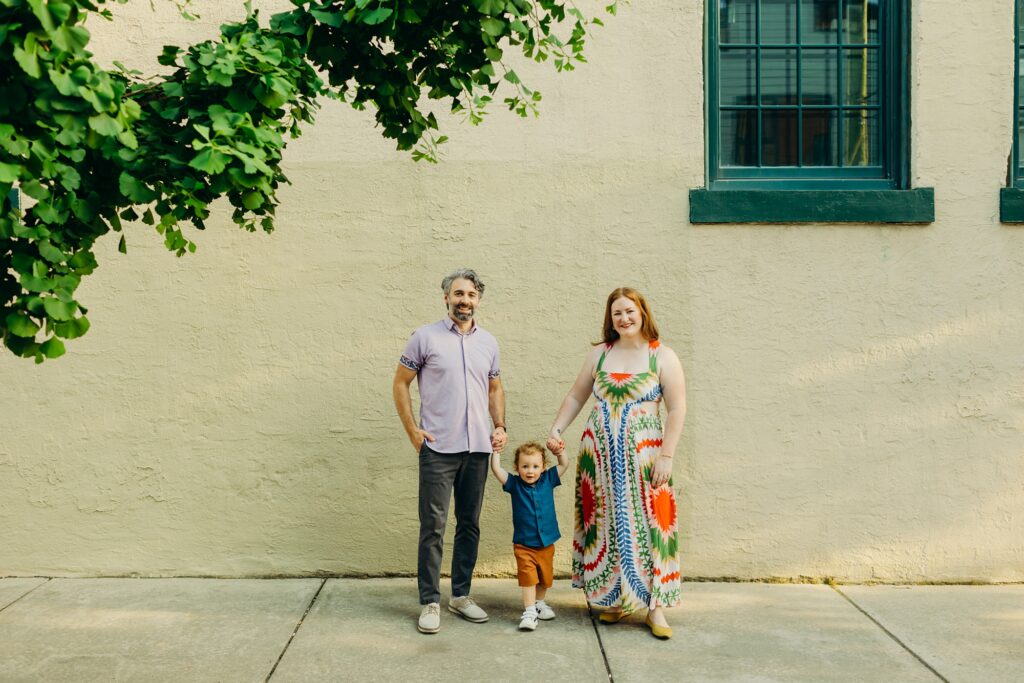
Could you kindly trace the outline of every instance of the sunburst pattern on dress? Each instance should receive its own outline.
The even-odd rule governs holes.
[[[576,513],[573,549],[573,585],[585,589],[588,600],[600,605],[619,605],[627,613],[654,605],[671,607],[678,602],[680,582],[676,504],[671,482],[656,489],[650,487],[651,470],[662,445],[662,427],[658,414],[641,405],[661,398],[661,388],[657,373],[657,341],[649,345],[649,369],[641,373],[608,373],[602,370],[604,359],[611,347],[607,346],[597,365],[594,393],[597,400],[588,420],[581,442],[576,481]]]

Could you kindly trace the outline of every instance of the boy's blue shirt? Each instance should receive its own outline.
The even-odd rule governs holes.
[[[511,494],[514,530],[513,543],[534,548],[543,548],[556,542],[560,537],[554,504],[553,489],[561,484],[556,466],[544,471],[536,483],[532,485],[525,484],[518,475],[510,473],[502,489]]]

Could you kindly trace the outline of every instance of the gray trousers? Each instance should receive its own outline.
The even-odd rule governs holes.
[[[487,453],[464,452],[451,454],[434,452],[424,443],[419,455],[419,512],[420,528],[418,552],[418,591],[421,605],[440,601],[439,581],[443,552],[443,540],[451,498],[454,491],[456,524],[451,573],[451,597],[461,597],[469,594],[478,551],[479,537],[479,519],[489,463]]]

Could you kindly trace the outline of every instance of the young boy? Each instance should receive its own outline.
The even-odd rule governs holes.
[[[557,466],[545,470],[545,448],[537,442],[528,442],[516,448],[514,464],[517,474],[510,474],[501,467],[499,452],[492,452],[490,463],[491,471],[512,499],[514,534],[513,539],[519,585],[522,589],[524,611],[519,626],[520,630],[532,631],[536,629],[538,619],[547,620],[556,618],[554,612],[543,600],[547,590],[552,585],[554,544],[560,536],[554,505],[553,489],[561,484],[560,478],[568,466],[564,446],[559,445],[558,450],[551,449],[557,460]]]

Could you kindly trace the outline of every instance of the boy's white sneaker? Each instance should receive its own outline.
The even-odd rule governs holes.
[[[536,600],[538,601],[534,604],[538,614],[538,619],[543,620],[553,620],[556,616],[552,608],[543,600]]]
[[[419,618],[417,628],[422,633],[431,634],[439,632],[440,626],[440,607],[439,603],[429,603],[422,606],[421,614]]]
[[[519,626],[519,630],[528,631],[533,631],[537,628],[538,614],[537,610],[535,606],[530,606],[524,610]]]

